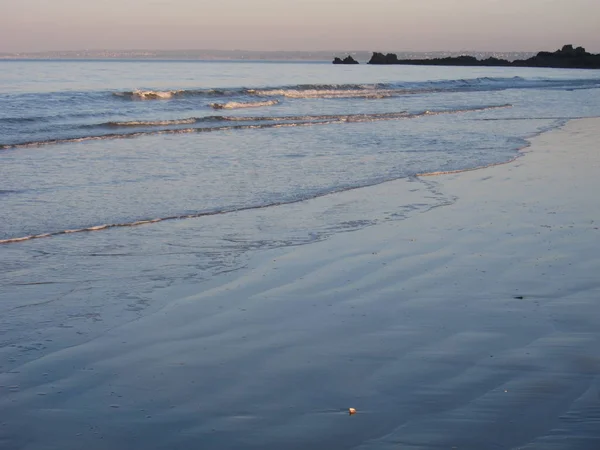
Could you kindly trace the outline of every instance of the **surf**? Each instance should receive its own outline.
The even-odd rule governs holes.
[[[205,118],[189,118],[161,121],[140,121],[110,122],[97,125],[97,126],[124,127],[156,127],[157,129],[78,136],[59,139],[42,140],[0,145],[0,149],[4,150],[90,141],[113,139],[129,139],[150,135],[171,134],[198,133],[238,130],[254,130],[291,127],[340,124],[345,123],[355,123],[407,119],[412,119],[443,114],[460,114],[472,112],[480,112],[496,109],[511,108],[512,104],[504,104],[500,105],[489,105],[477,107],[445,110],[427,110],[416,113],[409,113],[405,111],[381,113],[370,113],[326,115],[281,116],[275,117],[261,116],[257,117],[231,116],[209,116]],[[209,122],[248,122],[246,123],[210,126],[175,128],[171,128],[167,126],[193,124],[204,121]]]
[[[242,102],[238,101],[234,101],[223,103],[211,103],[210,107],[217,110],[222,109],[233,109],[256,108],[260,107],[273,106],[279,104],[279,100],[268,100],[266,101]]]
[[[345,98],[382,98],[423,93],[481,91],[494,91],[510,89],[592,89],[600,87],[600,79],[545,79],[516,77],[483,77],[447,80],[439,80],[415,82],[399,82],[367,84],[303,84],[283,86],[269,86],[249,88],[244,87],[232,88],[179,89],[175,90],[150,90],[136,89],[131,91],[113,92],[114,96],[132,100],[164,100],[194,97],[275,97],[294,99],[311,99],[322,98],[326,99]],[[245,103],[245,101],[232,99],[231,102]]]

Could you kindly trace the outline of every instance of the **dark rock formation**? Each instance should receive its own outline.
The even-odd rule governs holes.
[[[355,60],[352,56],[348,55],[347,57],[343,59],[343,60],[338,57],[335,57],[333,61],[333,64],[359,64],[359,62]]]
[[[509,61],[492,57],[483,60],[479,60],[474,57],[465,55],[456,57],[452,57],[428,59],[409,59],[399,60],[395,54],[385,54],[374,52],[368,64],[381,65],[397,64],[406,65],[426,65],[449,66],[484,66],[529,67],[568,68],[600,69],[600,54],[590,54],[582,47],[573,48],[573,45],[565,45],[563,48],[554,52],[540,52],[535,56],[525,60]]]
[[[513,61],[513,65],[523,67],[544,67],[567,68],[600,69],[600,54],[593,54],[589,53],[582,47],[578,47],[574,49],[572,45],[565,45],[563,48],[552,53],[548,52],[540,52],[534,57],[524,60]]]
[[[374,52],[368,64],[398,64],[399,62],[397,55],[389,53],[385,55],[382,53]]]

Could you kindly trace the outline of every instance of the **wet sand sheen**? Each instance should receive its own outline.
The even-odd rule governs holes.
[[[396,222],[387,222],[305,246],[269,251],[242,270],[217,278],[194,296],[176,296],[168,307],[112,330],[84,344],[51,353],[0,375],[0,449],[169,449],[208,448],[231,449],[451,449],[600,449],[600,280],[600,238],[598,206],[600,155],[597,150],[599,119],[585,119],[535,138],[524,158],[488,169],[427,178],[457,202]],[[357,408],[357,414],[348,416],[348,407]]]

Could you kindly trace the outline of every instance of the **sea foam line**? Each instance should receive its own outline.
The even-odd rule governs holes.
[[[144,225],[162,222],[198,218],[209,216],[221,215],[259,209],[292,204],[349,190],[365,187],[365,185],[334,190],[315,195],[295,199],[287,201],[275,202],[267,204],[242,207],[180,215],[169,216],[160,218],[138,220],[131,222],[99,225],[81,228],[58,231],[0,240],[0,245],[15,243],[76,233],[85,233],[106,230],[114,228],[134,227]]]

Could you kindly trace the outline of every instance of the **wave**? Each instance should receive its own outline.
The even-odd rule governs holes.
[[[167,134],[180,134],[210,132],[234,130],[278,128],[302,126],[317,124],[323,124],[340,123],[344,120],[324,121],[312,121],[302,122],[280,123],[256,124],[239,125],[208,127],[200,127],[173,129],[168,129],[145,131],[121,133],[115,133],[87,136],[83,136],[70,138],[52,139],[40,141],[33,141],[14,144],[8,144],[0,145],[0,149],[5,150],[12,149],[38,147],[49,145],[53,145],[91,141],[117,139],[133,138],[145,136]]]
[[[288,205],[304,202],[313,199],[375,185],[388,181],[390,179],[385,179],[367,183],[343,186],[335,188],[316,191],[300,196],[295,196],[287,199],[265,203],[243,206],[234,206],[226,208],[192,213],[147,219],[134,220],[130,222],[114,223],[50,232],[0,240],[0,245],[15,243],[76,233],[83,233],[100,231],[117,228],[133,227],[152,224],[169,221],[190,219],[256,210],[279,206]]]
[[[151,219],[144,219],[131,222],[98,225],[94,226],[59,231],[0,240],[0,245],[52,237],[69,234],[99,231],[115,228],[132,227],[167,221],[179,220],[197,218],[251,210],[296,203],[308,200],[308,199],[330,194],[341,191],[341,190],[314,195],[311,197],[294,199],[289,201],[283,201],[266,204],[203,212],[181,215],[177,215]]]
[[[230,116],[216,115],[168,120],[109,122],[92,126],[95,127],[145,127],[211,122],[273,122],[304,121],[335,120],[337,119],[345,121],[365,121],[370,119],[375,120],[389,118],[389,119],[405,117],[410,114],[406,111],[400,111],[398,112],[374,113],[343,114],[315,115],[275,116]],[[488,110],[509,108],[513,106],[512,104],[503,104],[501,105],[490,105],[479,107],[452,110],[424,111],[421,113],[414,114],[414,116],[423,115],[470,112],[479,112]],[[491,119],[478,119],[481,120],[493,120]]]
[[[138,90],[112,93],[115,96],[131,100],[164,100],[176,98],[195,97],[240,97],[244,96],[265,97],[271,97],[275,96],[291,98],[337,98],[368,97],[379,98],[389,96],[400,92],[393,89],[387,90],[382,87],[359,85],[298,85],[298,86],[257,89],[244,88],[224,90],[220,89],[204,89],[158,91],[152,90]]]
[[[118,97],[131,100],[164,100],[179,97],[197,96],[204,97],[222,97],[238,95],[244,92],[244,90],[205,89],[185,90],[168,90],[164,91],[150,90],[143,90],[138,89],[131,91],[117,92],[113,92],[112,95]]]
[[[176,95],[186,93],[182,90],[168,91],[155,91],[149,90],[145,91],[141,90],[134,90],[134,91],[115,93],[116,96],[120,96],[125,97],[132,99],[144,100],[157,99],[169,99]]]
[[[474,112],[479,112],[496,109],[511,108],[512,104],[503,104],[451,110],[428,110],[417,113],[409,113],[405,111],[382,113],[334,115],[314,115],[270,117],[260,116],[256,117],[210,116],[203,118],[192,118],[167,121],[143,122],[108,122],[114,126],[132,127],[142,123],[151,126],[160,126],[160,122],[166,122],[172,126],[175,122],[190,123],[210,121],[239,122],[248,122],[243,124],[179,128],[166,128],[155,130],[149,130],[81,136],[68,138],[0,145],[0,149],[14,149],[68,143],[74,143],[88,141],[127,138],[133,138],[150,135],[196,133],[235,130],[265,129],[348,123],[355,123],[405,119],[413,119],[421,117],[445,114],[454,114]]]
[[[368,88],[363,87],[356,89],[277,89],[255,90],[249,90],[248,93],[250,95],[270,97],[275,96],[297,99],[307,99],[322,98],[326,99],[341,98],[385,98],[400,94],[400,90],[375,88]]]
[[[218,122],[282,122],[305,121],[337,120],[335,119],[351,121],[354,118],[371,118],[375,119],[383,117],[393,117],[407,114],[406,110],[399,112],[364,114],[330,115],[307,115],[285,116],[230,116],[216,115],[168,120],[144,121],[114,121],[93,125],[86,125],[85,128],[109,127],[113,128],[124,127],[148,127],[171,126],[187,124]]]
[[[518,76],[512,77],[481,77],[470,79],[440,80],[434,81],[395,84],[395,88],[404,89],[410,92],[473,91],[493,91],[511,89],[551,89],[596,88],[600,87],[600,79],[569,79],[525,78]]]
[[[268,203],[245,206],[232,207],[228,208],[180,215],[175,215],[150,219],[144,219],[120,223],[105,224],[86,227],[25,236],[0,240],[0,245],[58,236],[69,234],[99,231],[116,228],[132,227],[151,224],[168,221],[180,220],[235,213],[297,203],[316,198],[341,192],[368,186],[369,185],[358,185],[339,188],[327,191],[317,192],[300,197]]]
[[[97,125],[89,125],[85,127],[94,127],[98,126],[103,127],[141,127],[164,126],[190,124],[196,123],[202,119],[193,117],[192,118],[182,119],[167,120],[147,121],[138,120],[132,121],[113,121],[104,123]]]
[[[138,90],[112,93],[116,96],[134,100],[155,100],[190,97],[238,97],[242,96],[259,97],[277,97],[297,99],[326,98],[378,98],[425,93],[467,91],[491,91],[511,89],[563,89],[567,90],[600,88],[600,79],[529,79],[516,76],[514,77],[482,77],[470,79],[444,80],[417,82],[382,83],[372,84],[307,84],[254,88],[210,89],[175,90],[160,91],[148,90]]]
[[[277,104],[280,102],[277,100],[266,100],[268,101],[244,102],[239,102],[233,101],[225,103],[214,103],[209,105],[214,109],[231,109],[252,108],[257,107],[272,106]]]
[[[211,116],[193,117],[178,119],[147,121],[143,120],[125,121],[113,121],[90,125],[83,126],[83,128],[98,128],[107,127],[111,128],[128,127],[148,127],[171,126],[200,123],[221,122],[248,122],[273,121],[300,120],[314,118],[337,117],[332,115],[326,116],[312,116],[308,115],[302,116],[235,116],[209,115]]]

